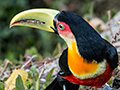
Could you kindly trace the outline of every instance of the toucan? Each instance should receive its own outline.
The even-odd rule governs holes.
[[[35,28],[52,32],[60,36],[66,43],[68,47],[63,51],[59,59],[59,64],[60,70],[53,82],[44,90],[77,90],[79,89],[79,85],[89,86],[93,87],[98,88],[102,87],[111,77],[113,73],[113,71],[118,65],[118,56],[117,51],[114,46],[100,36],[100,34],[87,22],[79,15],[73,12],[69,11],[60,11],[51,9],[47,9],[41,8],[43,9],[32,9],[24,11],[20,13],[13,17],[12,21],[11,19],[10,27],[17,26],[26,26]]]

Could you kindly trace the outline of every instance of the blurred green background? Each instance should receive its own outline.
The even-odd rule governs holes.
[[[31,28],[23,27],[17,27],[9,28],[9,25],[11,18],[20,12],[28,9],[37,8],[50,8],[60,10],[68,10],[77,13],[83,17],[83,16],[89,19],[94,17],[98,17],[102,19],[106,23],[108,18],[107,14],[107,10],[111,10],[112,17],[113,16],[120,10],[120,4],[119,0],[0,0],[0,62],[1,62],[6,58],[12,61],[15,61],[20,59],[20,56],[22,56],[26,53],[32,52],[34,54],[38,53],[45,58],[46,57],[53,57],[52,54],[57,46],[58,43],[60,43],[62,47],[64,46],[65,48],[65,44],[63,40],[56,35],[52,33],[46,32],[44,31]]]

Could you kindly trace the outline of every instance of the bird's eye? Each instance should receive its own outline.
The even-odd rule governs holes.
[[[64,28],[64,25],[60,24],[58,25],[61,30],[65,29]]]

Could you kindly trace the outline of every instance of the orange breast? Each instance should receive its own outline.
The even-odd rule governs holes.
[[[68,65],[72,73],[78,75],[78,76],[86,74],[94,73],[98,67],[98,64],[94,62],[89,63],[85,60],[78,54],[76,46],[76,42],[72,42],[72,49],[68,48]]]

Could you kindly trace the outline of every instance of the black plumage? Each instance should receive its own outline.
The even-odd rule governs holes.
[[[67,53],[68,49],[69,48],[65,49],[59,59],[59,65],[62,72],[64,72],[64,76],[70,75],[71,73],[71,71],[69,69],[67,60],[68,60],[67,56],[68,54]]]
[[[78,90],[79,89],[79,85],[71,83],[71,82],[67,80],[62,78],[60,74],[62,72],[59,72],[57,76],[54,80],[45,90],[63,90],[63,85],[65,85],[65,89],[68,90]]]
[[[79,15],[69,11],[62,11],[61,13],[57,14],[57,15],[54,20],[54,24],[56,31],[58,31],[57,28],[56,24],[57,20],[65,23],[70,27],[71,31],[72,32],[74,36],[76,41],[79,54],[89,63],[93,61],[94,60],[98,63],[99,63],[106,59],[107,61],[110,65],[113,70],[118,66],[118,55],[116,49],[107,41],[100,36],[96,30],[91,26],[80,16]],[[66,90],[78,90],[79,86],[72,83],[67,80],[62,78],[61,76],[67,76],[73,73],[70,72],[67,60],[68,62],[68,49],[69,48],[65,49],[60,57],[59,61],[59,65],[61,69],[60,73],[59,71],[57,78],[44,90],[63,90],[62,86],[64,85],[66,86]]]
[[[80,55],[87,61],[90,62],[94,60],[98,62],[98,63],[104,60],[105,58],[109,62],[113,69],[117,67],[118,66],[117,61],[118,63],[118,57],[116,49],[108,42],[101,37],[95,29],[91,26],[80,16],[79,15],[69,11],[62,11],[57,18],[58,18],[58,21],[65,22],[70,28],[75,38],[77,43],[77,47]],[[108,52],[109,49],[109,54],[105,52]],[[113,64],[114,62],[114,66]]]

